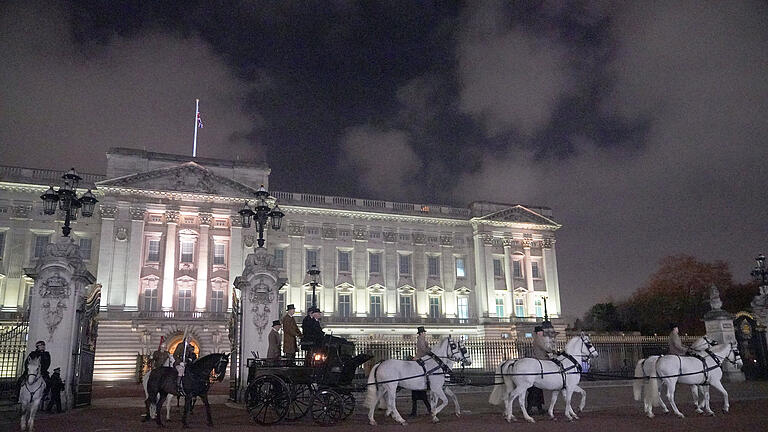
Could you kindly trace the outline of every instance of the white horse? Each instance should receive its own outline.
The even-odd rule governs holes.
[[[556,359],[561,363],[562,367],[551,360],[541,360],[530,358],[524,358],[516,360],[508,373],[503,373],[504,389],[500,390],[504,396],[505,410],[505,416],[508,422],[515,420],[513,413],[513,402],[517,397],[525,419],[532,423],[536,421],[526,412],[525,401],[527,389],[533,386],[546,390],[553,391],[548,412],[552,413],[558,394],[561,390],[565,390],[565,415],[569,420],[578,419],[570,404],[573,392],[577,390],[581,375],[580,368],[581,362],[598,355],[597,351],[591,344],[587,335],[582,334],[571,338],[566,345],[564,352],[557,355]],[[583,389],[579,392],[584,394]],[[492,400],[494,396],[492,392]]]
[[[35,417],[43,398],[46,389],[46,385],[45,381],[40,373],[40,362],[39,357],[29,361],[27,368],[27,377],[20,389],[19,396],[19,402],[21,406],[22,415],[20,421],[20,426],[22,431],[33,431]]]
[[[152,372],[152,369],[142,376],[142,383],[145,393],[145,400],[149,398],[147,388],[149,377]],[[166,420],[170,422],[171,401],[175,396],[169,393],[165,404],[167,413],[166,414]],[[173,367],[173,356],[168,356],[166,360],[161,367]],[[150,404],[150,416],[153,420],[156,415],[156,404]],[[156,399],[160,395],[156,395]]]
[[[655,396],[650,394],[650,388],[649,383],[650,377],[655,375],[656,365],[657,360],[662,356],[654,355],[644,359],[640,359],[636,365],[633,384],[633,394],[636,401],[643,400],[644,406],[644,411],[649,418],[654,418],[653,407],[659,405],[664,413],[668,413],[669,411],[661,396],[660,392]],[[701,355],[706,355],[705,350],[717,345],[716,341],[710,340],[705,336],[698,339],[691,345],[691,349]],[[699,401],[699,385],[692,385],[691,390],[693,402],[697,413],[703,413],[704,404],[704,400]],[[704,391],[702,388],[702,396],[704,396]],[[654,388],[658,391],[658,385]]]
[[[674,394],[677,383],[702,386],[704,395],[704,409],[708,415],[714,415],[709,405],[709,386],[716,388],[724,396],[724,403],[723,412],[729,412],[729,401],[728,394],[721,382],[722,374],[722,363],[726,360],[740,369],[743,363],[737,348],[731,343],[713,347],[707,351],[703,362],[695,357],[671,355],[662,356],[656,362],[655,372],[649,382],[651,396],[659,394],[658,383],[660,379],[666,387],[666,395],[674,413],[680,417],[684,417],[677,407],[674,398]]]
[[[449,371],[454,362],[460,362],[464,365],[471,365],[471,359],[461,340],[456,341],[447,336],[434,346],[428,354],[420,358],[423,363],[423,367],[415,360],[397,360],[393,359],[382,361],[374,366],[368,376],[368,386],[365,405],[369,407],[369,425],[376,425],[374,414],[379,401],[386,397],[387,407],[387,415],[392,415],[393,419],[402,425],[407,424],[396,409],[396,390],[398,386],[411,390],[423,390],[428,389],[433,393],[437,403],[432,409],[432,422],[438,422],[438,414],[448,403],[448,398],[444,390],[445,378],[445,373]]]

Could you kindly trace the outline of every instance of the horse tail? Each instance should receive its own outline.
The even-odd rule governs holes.
[[[637,362],[634,374],[633,387],[633,395],[635,401],[640,401],[642,398],[643,383],[644,377],[643,366],[645,362],[645,359],[641,359]]]
[[[504,377],[502,371],[502,366],[507,362],[502,362],[497,368],[494,376],[494,380],[495,384],[489,398],[489,403],[493,405],[498,405],[502,402],[504,394],[505,382]]]
[[[377,391],[376,378],[376,372],[381,363],[377,363],[377,364],[373,366],[368,376],[366,393],[366,397],[364,405],[365,407],[369,407],[375,406],[376,402]]]
[[[653,407],[656,407],[660,405],[659,397],[659,383],[660,379],[658,378],[657,373],[658,362],[663,357],[659,357],[655,362],[651,362],[650,366],[649,381],[645,388],[646,393],[644,399],[645,403],[649,404]]]

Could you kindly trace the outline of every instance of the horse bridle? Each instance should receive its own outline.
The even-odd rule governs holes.
[[[224,358],[227,357],[225,354],[222,354],[217,362],[214,366],[213,370],[215,373],[216,380],[219,380],[220,376],[221,376],[226,373],[226,369],[219,374],[220,373],[216,372],[218,368],[223,362]]]
[[[457,352],[461,354],[461,360],[458,361],[463,365],[466,364],[467,360],[466,356],[467,350],[465,346],[461,346],[456,342],[452,341],[450,335],[448,338],[448,344],[446,348],[446,358],[450,360],[454,360],[454,356]]]
[[[582,357],[582,362],[587,361],[592,357],[592,353],[597,351],[591,343],[590,341],[586,340],[584,335],[580,335],[580,339],[581,339],[583,345],[587,347],[588,351],[587,355],[584,355],[584,354],[580,352],[580,356]]]

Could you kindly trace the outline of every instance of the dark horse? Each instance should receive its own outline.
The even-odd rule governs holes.
[[[191,410],[192,402],[196,397],[200,397],[205,405],[208,425],[213,426],[207,394],[214,377],[220,383],[224,378],[230,354],[215,353],[203,357],[196,361],[186,368],[185,374],[182,379],[182,383],[185,395],[185,404],[182,421],[184,427],[188,427],[187,420],[187,414]],[[179,397],[177,385],[177,372],[175,368],[163,367],[154,370],[150,373],[147,384],[146,415],[143,421],[150,420],[149,408],[151,403],[156,403],[157,412],[158,414],[169,393]],[[159,427],[163,427],[161,415],[157,415],[156,420]]]

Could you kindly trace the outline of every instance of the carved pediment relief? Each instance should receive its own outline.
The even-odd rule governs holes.
[[[529,223],[540,225],[547,225],[557,227],[561,226],[554,221],[535,212],[520,205],[515,206],[477,218],[480,220],[484,220],[502,222]]]
[[[178,166],[163,168],[141,173],[133,174],[113,179],[105,180],[97,183],[97,187],[104,188],[114,187],[147,190],[181,192],[209,194],[220,196],[243,197],[251,198],[256,191],[252,188],[229,178],[217,175],[206,168],[194,162],[187,162]]]

